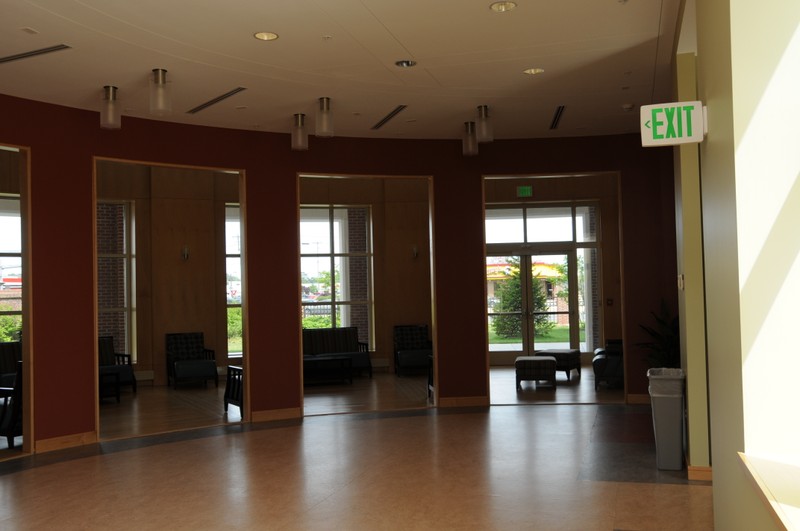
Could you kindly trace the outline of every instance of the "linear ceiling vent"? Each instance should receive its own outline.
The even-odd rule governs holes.
[[[377,130],[382,127],[407,107],[407,105],[399,105],[390,112],[378,122],[372,126],[371,130]]]
[[[243,87],[238,87],[226,93],[216,97],[187,111],[187,114],[195,114],[224,100],[247,89]]]
[[[0,58],[0,64],[29,58],[71,48],[70,46],[63,44],[59,44],[51,47],[34,50]]]
[[[565,109],[565,105],[559,105],[556,109],[552,120],[550,125],[550,129],[553,130],[557,129],[562,116]]]

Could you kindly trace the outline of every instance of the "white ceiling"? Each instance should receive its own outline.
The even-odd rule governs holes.
[[[516,10],[498,14],[489,9],[490,0],[81,0],[0,0],[0,58],[66,43],[69,49],[0,64],[0,93],[99,112],[103,85],[117,85],[124,116],[148,117],[148,79],[152,68],[166,68],[173,98],[173,114],[159,119],[182,123],[289,133],[293,113],[306,113],[312,133],[318,97],[331,97],[336,136],[395,138],[459,138],[465,121],[475,120],[477,105],[489,105],[496,138],[515,138],[612,134],[638,131],[638,105],[670,100],[672,58],[680,0],[517,0]],[[185,111],[238,87],[247,89],[192,116]],[[409,107],[376,132],[370,128],[401,103]],[[252,37],[258,30],[278,33],[279,39],[267,43]],[[549,128],[558,105],[566,106],[557,130]],[[415,68],[401,69],[393,63],[404,58],[418,61]],[[532,76],[521,73],[532,66],[544,69],[544,74]]]

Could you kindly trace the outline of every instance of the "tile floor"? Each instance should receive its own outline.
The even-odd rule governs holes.
[[[684,472],[657,472],[647,407],[616,405],[545,405],[442,410],[428,409],[315,416],[296,421],[248,425],[236,424],[107,442],[86,447],[0,462],[0,529],[382,529],[701,530],[713,528],[710,484],[686,481]]]

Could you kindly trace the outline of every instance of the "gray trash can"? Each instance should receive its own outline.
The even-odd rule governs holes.
[[[661,470],[679,470],[683,469],[684,453],[684,387],[685,375],[683,369],[663,368],[653,368],[648,370],[649,390],[651,401],[657,458],[657,468]]]

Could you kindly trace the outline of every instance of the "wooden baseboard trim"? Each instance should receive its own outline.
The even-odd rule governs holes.
[[[476,397],[439,397],[438,399],[437,406],[442,408],[461,407],[487,407],[491,404],[488,396],[478,396]]]
[[[644,405],[648,405],[651,403],[649,394],[626,394],[626,404]]]
[[[99,440],[97,432],[84,432],[86,433],[75,434],[47,439],[39,440],[34,441],[34,453],[41,453],[65,449],[95,443]]]
[[[712,467],[688,466],[688,479],[698,481],[712,481]]]
[[[287,408],[287,409],[252,411],[251,414],[251,422],[265,422],[281,420],[296,419],[303,418],[303,412],[302,408]]]

